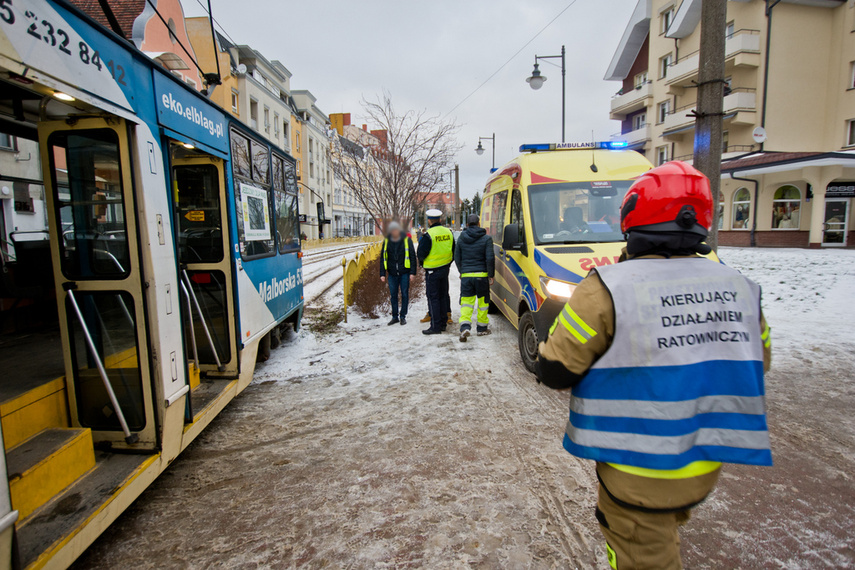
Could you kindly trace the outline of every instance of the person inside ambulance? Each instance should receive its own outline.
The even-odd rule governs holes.
[[[560,236],[563,234],[574,234],[587,233],[591,230],[585,221],[582,208],[574,206],[565,209],[561,225],[561,231],[557,234]]]
[[[611,567],[619,570],[644,568],[681,569],[678,528],[715,487],[723,463],[772,465],[772,459],[765,413],[764,376],[771,359],[770,330],[760,310],[760,287],[733,269],[700,256],[711,252],[704,242],[712,223],[712,201],[708,178],[684,162],[669,162],[640,176],[623,199],[620,225],[628,242],[620,263],[594,269],[577,287],[539,348],[537,380],[554,389],[571,389],[570,416],[562,442],[566,450],[578,458],[594,460],[600,487],[595,515],[606,540],[606,550]]]

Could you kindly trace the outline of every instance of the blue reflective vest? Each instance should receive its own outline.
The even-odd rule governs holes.
[[[772,465],[765,409],[763,357],[760,324],[760,287],[731,268],[702,258],[679,259],[638,259],[596,269],[614,302],[615,332],[612,344],[572,391],[570,415],[564,438],[564,448],[575,456],[609,463],[661,470],[680,469],[697,460],[762,465]]]

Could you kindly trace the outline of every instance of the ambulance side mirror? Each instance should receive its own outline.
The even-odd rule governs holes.
[[[502,248],[506,251],[520,251],[525,255],[527,255],[527,248],[524,240],[524,236],[520,236],[520,229],[517,223],[505,225],[503,232]]]

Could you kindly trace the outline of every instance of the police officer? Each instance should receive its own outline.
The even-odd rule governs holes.
[[[471,319],[477,303],[477,335],[482,336],[489,334],[488,306],[490,289],[494,274],[495,262],[492,238],[486,234],[486,229],[479,227],[479,216],[471,213],[467,220],[467,227],[456,241],[454,251],[454,261],[461,277],[460,300],[461,313],[460,320],[460,341],[465,343],[471,333]]]
[[[448,282],[450,266],[453,259],[454,241],[452,232],[441,224],[442,211],[435,209],[431,209],[426,212],[429,228],[419,241],[417,256],[420,263],[425,270],[426,276],[426,288],[431,318],[431,327],[421,332],[426,335],[439,334],[447,329],[447,316],[450,312],[449,280]]]
[[[548,339],[538,347],[537,380],[554,389],[572,389],[569,418],[563,443],[566,450],[577,457],[594,460],[600,485],[596,511],[611,567],[619,570],[641,568],[681,569],[678,526],[688,521],[690,510],[706,498],[716,484],[722,463],[772,465],[765,413],[764,376],[771,359],[770,331],[760,310],[760,288],[735,270],[700,256],[711,251],[703,242],[711,226],[713,204],[707,177],[683,162],[670,162],[644,173],[631,187],[621,205],[621,227],[628,241],[621,263],[596,268],[580,283],[551,328]]]

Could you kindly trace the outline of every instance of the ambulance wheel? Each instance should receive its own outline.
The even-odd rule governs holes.
[[[521,357],[525,366],[531,372],[535,374],[538,351],[538,340],[535,322],[531,311],[525,313],[520,317],[518,326],[519,336],[519,348]]]

